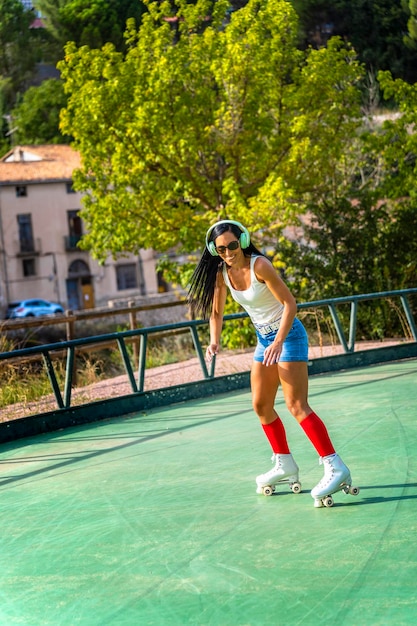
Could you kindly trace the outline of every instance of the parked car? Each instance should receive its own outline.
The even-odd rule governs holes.
[[[29,299],[16,302],[13,302],[8,305],[8,309],[6,313],[6,318],[18,318],[37,317],[47,315],[51,315],[64,313],[62,306],[56,303],[38,299]]]

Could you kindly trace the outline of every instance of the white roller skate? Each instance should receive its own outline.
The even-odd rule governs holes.
[[[275,491],[276,484],[284,483],[289,483],[291,490],[295,493],[299,493],[301,490],[301,485],[299,481],[299,469],[291,454],[273,454],[271,461],[276,462],[273,468],[264,474],[259,475],[256,479],[257,487],[256,493],[271,496]]]
[[[360,491],[359,487],[352,487],[352,483],[350,471],[337,454],[333,454],[328,456],[320,458],[320,463],[324,465],[324,476],[316,486],[311,490],[311,495],[314,499],[314,505],[316,508],[333,506],[334,502],[332,496],[335,492],[342,491],[347,494],[358,495]]]

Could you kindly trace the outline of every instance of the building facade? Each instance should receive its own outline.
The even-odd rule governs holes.
[[[115,260],[110,258],[101,266],[87,252],[80,249],[78,244],[84,232],[84,226],[80,214],[82,195],[73,189],[72,180],[73,171],[80,166],[80,155],[68,145],[49,145],[45,146],[17,146],[0,159],[0,308],[2,313],[9,302],[31,298],[41,298],[60,303],[64,308],[73,310],[106,306],[110,301],[127,300],[159,293],[155,256],[152,250],[141,251],[138,256],[131,255]]]

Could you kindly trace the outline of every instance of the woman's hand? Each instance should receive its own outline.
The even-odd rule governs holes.
[[[219,349],[219,345],[217,344],[211,344],[207,347],[206,352],[206,358],[208,362],[211,362],[213,358],[216,354],[218,354]]]
[[[264,356],[263,364],[267,366],[274,365],[278,363],[279,359],[282,349],[283,341],[275,341],[265,349]]]

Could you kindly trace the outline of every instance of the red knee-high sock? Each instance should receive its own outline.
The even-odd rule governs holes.
[[[327,428],[320,418],[312,411],[300,424],[301,426],[318,453],[322,457],[327,456],[335,453],[333,445],[328,434]]]
[[[290,452],[287,441],[285,429],[281,420],[278,416],[272,423],[268,424],[262,424],[262,427],[269,441],[273,451],[276,454],[289,454]]]

